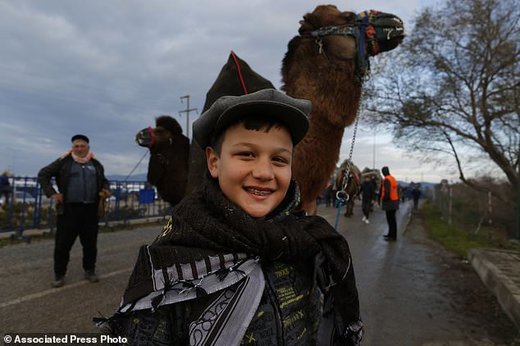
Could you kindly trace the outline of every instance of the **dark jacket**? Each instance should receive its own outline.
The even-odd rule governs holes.
[[[0,193],[7,193],[11,192],[11,187],[10,185],[8,176],[2,175],[0,177]]]
[[[56,180],[56,184],[60,193],[66,196],[70,173],[73,162],[73,156],[69,155],[64,157],[59,158],[50,164],[41,169],[38,174],[38,179],[43,191],[47,197],[50,197],[56,193],[59,193],[53,187],[51,179],[54,177]],[[104,173],[104,169],[101,163],[95,159],[91,160],[96,170],[96,176],[98,193],[104,188],[108,189],[109,185],[108,181],[105,177]],[[97,194],[98,198],[97,202],[99,202],[99,194]]]
[[[263,266],[266,284],[260,304],[242,340],[241,345],[319,345],[323,344],[338,345],[330,340],[330,334],[325,337],[327,341],[316,340],[321,322],[323,293],[317,286],[313,290],[312,263],[307,270],[278,262]],[[222,293],[220,291],[207,296],[161,307],[156,311],[152,313],[148,310],[135,311],[129,316],[118,319],[119,333],[128,339],[130,345],[168,345],[179,346],[190,345],[188,331],[191,324],[198,323],[204,311],[208,311]]]
[[[375,188],[374,184],[371,180],[366,182],[366,179],[361,185],[362,202],[370,202],[375,199]]]

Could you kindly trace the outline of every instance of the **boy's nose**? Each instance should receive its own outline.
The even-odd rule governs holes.
[[[266,180],[270,180],[274,178],[274,171],[271,162],[267,160],[259,160],[255,166],[252,172],[253,177],[257,179]]]

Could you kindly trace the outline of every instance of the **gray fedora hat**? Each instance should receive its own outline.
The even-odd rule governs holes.
[[[309,127],[308,116],[311,110],[311,103],[309,100],[293,98],[275,89],[265,89],[245,95],[239,96],[222,96],[215,101],[208,110],[203,113],[193,124],[193,132],[194,138],[201,148],[205,148],[210,145],[213,137],[221,132],[237,119],[246,116],[270,117],[279,120],[283,125],[287,127],[291,134],[293,143],[296,144],[304,137]]]

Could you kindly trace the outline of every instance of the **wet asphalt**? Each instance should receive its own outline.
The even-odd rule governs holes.
[[[361,211],[356,206],[353,217],[346,218],[334,208],[319,207],[319,214],[327,218],[332,225],[338,224],[338,231],[349,241],[354,263],[365,330],[363,345],[385,346],[390,345],[408,346],[473,345],[520,345],[518,331],[501,310],[495,299],[483,285],[469,264],[447,253],[427,238],[423,225],[411,210],[411,204],[405,203],[398,212],[398,238],[396,242],[385,242],[382,236],[386,231],[385,213],[376,207],[368,224],[361,222]],[[81,264],[81,247],[78,240],[74,246],[64,288],[51,289],[53,240],[49,238],[27,244],[18,244],[0,248],[0,334],[31,333],[98,333],[92,321],[94,316],[110,316],[116,309],[136,258],[139,246],[151,242],[160,231],[159,226],[100,234],[98,244],[98,265],[99,283],[90,283],[83,279]]]

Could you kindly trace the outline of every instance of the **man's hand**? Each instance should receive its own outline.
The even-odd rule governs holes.
[[[63,203],[63,194],[60,193],[56,193],[51,196],[51,198],[56,202],[54,203],[59,204]]]
[[[99,195],[101,199],[102,200],[103,200],[111,196],[112,194],[113,193],[109,190],[105,188],[103,188],[99,193]]]

